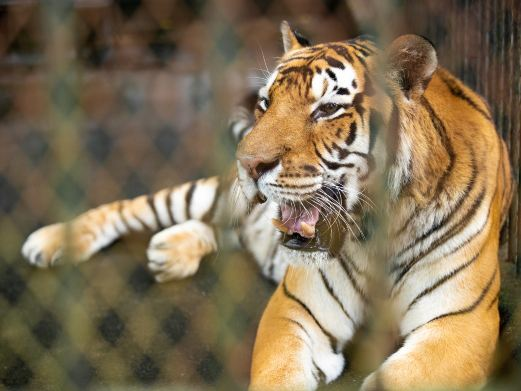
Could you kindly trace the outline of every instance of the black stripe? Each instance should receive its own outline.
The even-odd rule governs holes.
[[[365,293],[359,285],[353,275],[350,269],[347,265],[347,263],[343,256],[340,257],[340,261],[339,263],[350,281],[352,286],[357,293],[365,304],[369,303],[369,301]]]
[[[332,154],[332,149],[328,146],[326,142],[324,142],[322,143],[324,147],[329,154]],[[316,144],[315,147],[316,149]]]
[[[309,164],[304,164],[302,167],[302,169],[308,173],[312,174],[311,177],[312,177],[319,173],[318,169],[313,165]]]
[[[348,49],[344,46],[337,44],[329,44],[328,46],[331,50],[335,51],[338,56],[345,58],[348,62],[352,63],[353,61],[352,55],[350,54]]]
[[[165,204],[170,220],[172,225],[176,225],[176,221],[173,214],[173,196],[174,188],[173,188],[166,194],[165,199]]]
[[[332,170],[336,170],[340,168],[350,168],[354,167],[354,163],[341,163],[333,162],[323,157],[322,155],[315,144],[314,145],[315,152],[319,158],[327,167],[328,168]],[[359,152],[353,151],[346,154],[344,158],[348,156],[350,154],[354,154],[359,156],[367,160],[368,161],[370,160],[369,155]],[[324,146],[326,147],[325,143]]]
[[[345,69],[345,65],[341,62],[334,58],[329,56],[326,56],[325,59],[329,66],[336,68],[343,69],[341,70]],[[326,71],[327,73],[327,70]]]
[[[218,182],[216,190],[215,188],[214,198],[211,205],[209,209],[204,215],[202,218],[202,221],[208,223],[212,221],[217,207],[218,200],[220,196],[221,190],[221,179],[218,179]]]
[[[438,196],[443,189],[445,189],[445,185],[446,181],[452,172],[454,166],[455,156],[454,150],[447,134],[445,126],[432,107],[430,103],[425,96],[421,96],[421,102],[422,106],[426,109],[430,117],[432,123],[447,153],[449,160],[449,162],[442,175],[438,180],[435,196]]]
[[[318,156],[328,168],[332,170],[336,170],[340,168],[351,168],[355,167],[353,163],[342,163],[332,162],[326,159],[322,156],[318,150],[316,150],[316,152]],[[348,152],[347,154],[343,154],[343,159],[345,159],[349,154]]]
[[[444,259],[451,256],[451,255],[460,250],[471,242],[481,233],[483,229],[487,226],[491,210],[490,205],[489,207],[487,217],[485,221],[481,227],[472,235],[466,239],[461,243],[450,251],[449,253],[443,254],[442,258]],[[399,281],[393,285],[392,292],[392,297],[396,296],[406,282],[402,283],[398,289],[395,289]],[[431,252],[429,251],[427,254]]]
[[[312,357],[312,364],[318,373],[318,379],[317,377],[314,373],[313,375],[314,377],[318,383],[325,383],[327,378],[324,372],[320,369]]]
[[[338,153],[338,157],[341,161],[342,160],[346,159],[349,154],[349,151],[346,149],[338,148],[340,149],[337,149]],[[353,168],[354,166],[354,164],[350,163]],[[347,164],[346,165],[347,167]]]
[[[347,257],[348,258],[343,258],[343,261],[347,263],[350,267],[350,268],[354,270],[355,273],[361,277],[365,277],[365,275],[363,271],[360,268],[351,258]]]
[[[335,74],[329,69],[327,69],[325,70],[328,75],[332,80],[336,82],[337,80],[337,78]]]
[[[93,238],[94,241],[98,236],[107,236],[106,232],[106,228],[108,228],[106,225],[106,219],[107,221],[106,215],[102,208],[100,208],[101,210],[98,209],[96,212],[100,214],[104,222],[100,223],[94,222],[91,227],[86,228],[86,230],[85,234],[90,234]]]
[[[358,38],[354,38],[356,39],[349,40],[348,43],[358,49],[361,48],[370,54],[374,54],[375,50],[369,46],[364,43],[370,43],[372,44],[373,42],[369,40],[361,40]]]
[[[302,76],[307,76],[312,74],[314,72],[306,65],[302,66],[293,66],[285,68],[280,69],[279,73],[282,75],[286,76],[291,73],[296,73],[304,75]]]
[[[489,311],[494,305],[495,304],[499,302],[500,290],[498,290],[498,291],[494,297],[491,301],[487,308]]]
[[[145,223],[146,222],[142,219],[135,213],[131,210],[130,212],[133,218],[135,218],[142,226],[142,227],[151,231],[154,231],[154,228]]]
[[[295,325],[305,333],[311,343],[313,341],[311,336],[309,333],[301,323],[296,320],[292,319],[288,317],[283,317],[281,318]],[[313,375],[316,381],[320,383],[321,382],[325,382],[326,378],[326,376],[324,372],[320,369],[312,357],[311,359],[314,367],[318,373],[318,378],[314,373]],[[311,345],[305,341],[300,338],[299,338],[308,348],[310,352],[311,357],[313,353]]]
[[[319,269],[322,281],[327,290],[330,295],[337,303],[346,317],[351,321],[354,326],[356,326],[356,324],[354,320],[348,312],[347,310],[334,291],[322,269]]]
[[[393,285],[396,286],[410,270],[418,262],[448,240],[452,238],[460,232],[466,227],[469,220],[474,216],[481,205],[486,193],[485,189],[483,189],[472,205],[468,210],[467,214],[439,238],[432,243],[429,247],[406,264],[404,266],[403,264],[393,267],[393,271],[401,269]],[[486,220],[483,227],[488,223],[488,215]],[[490,207],[489,212],[490,214]]]
[[[336,92],[337,95],[350,95],[350,92],[348,88],[340,87],[342,88],[338,88],[338,90]]]
[[[154,203],[154,196],[150,194],[147,197],[147,202],[150,208],[151,209],[156,221],[159,228],[164,228],[164,227],[160,219]]]
[[[132,230],[131,226],[129,225],[123,212],[123,201],[118,201],[118,207],[117,211],[120,216],[121,220],[123,224],[126,228],[128,232],[131,232]]]
[[[307,330],[305,328],[303,324],[298,321],[294,319],[290,318],[286,316],[283,316],[282,319],[283,319],[293,324],[294,324],[304,332],[308,338],[311,343],[313,340],[311,336]],[[311,346],[305,341],[303,341],[310,350],[311,350]]]
[[[403,224],[398,230],[396,234],[396,236],[401,235],[409,226],[411,222],[418,214],[417,209],[417,205],[415,204],[410,214],[407,218],[405,222]]]
[[[195,191],[196,186],[196,182],[191,182],[190,186],[185,195],[185,215],[187,220],[191,220],[190,208],[194,191]]]
[[[367,72],[369,70],[366,62],[364,58],[359,54],[355,52],[355,56],[360,63]]]
[[[274,279],[273,273],[274,271],[274,266],[275,266],[273,261],[272,261],[269,266],[268,271],[269,279],[270,277],[273,281]]]
[[[473,150],[471,148],[472,170],[472,175],[468,182],[467,182],[465,190],[461,196],[456,200],[456,202],[439,222],[431,226],[431,228],[419,237],[414,239],[411,243],[401,250],[396,256],[397,258],[403,255],[407,251],[414,247],[446,225],[449,221],[459,209],[464,202],[469,196],[474,187],[476,180],[478,172]],[[407,220],[409,221],[416,216],[416,212]]]
[[[363,115],[365,113],[366,109],[363,107],[364,95],[363,93],[357,93],[354,97],[352,103],[351,103],[354,108],[359,115],[363,123],[364,120]]]
[[[360,44],[361,43],[350,42],[350,46],[354,48],[359,52],[366,57],[370,56],[373,52],[373,51],[369,49],[364,45]]]
[[[118,235],[119,236],[123,236],[128,231],[128,228],[122,218],[120,210],[122,201],[116,201],[117,205],[116,212],[120,214],[120,219],[127,230],[127,231],[121,231],[119,228],[119,224],[116,223],[116,221],[112,220],[112,226]]]
[[[114,222],[113,221],[112,227],[116,232],[118,235],[118,237],[124,236],[123,235],[127,233],[125,231],[121,231],[118,226],[119,225]]]
[[[486,295],[490,289],[495,278],[497,274],[498,269],[496,267],[492,276],[476,300],[470,305],[459,310],[453,311],[437,316],[436,317],[413,329],[408,335],[412,334],[420,328],[434,321],[444,318],[452,316],[456,316],[466,314],[474,311],[483,300]]]
[[[329,344],[334,353],[338,353],[337,348],[339,347],[337,339],[328,331],[324,328],[313,314],[308,306],[288,290],[285,278],[282,285],[283,292],[286,297],[300,305],[313,320],[322,332],[329,340]]]
[[[445,275],[439,279],[432,285],[425,289],[414,298],[410,303],[407,308],[406,313],[422,298],[428,295],[445,283],[457,275],[462,271],[471,265],[481,255],[479,250],[478,253],[474,255],[471,259],[461,265]]]
[[[357,133],[357,128],[356,121],[353,121],[350,125],[350,130],[348,135],[345,141],[347,145],[351,145],[354,141],[356,137]]]
[[[458,87],[456,80],[450,79],[445,75],[441,72],[438,73],[441,79],[450,91],[452,95],[463,100],[487,119],[488,121],[493,122],[491,117],[489,113],[488,113],[478,106],[478,104],[471,99],[463,90],[459,85]]]
[[[331,147],[335,150],[339,152],[344,150],[343,149],[343,148],[339,146],[339,145],[334,142],[332,142],[332,146]]]

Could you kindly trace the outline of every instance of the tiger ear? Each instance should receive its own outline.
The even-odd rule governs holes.
[[[282,35],[283,44],[285,53],[311,45],[308,39],[304,37],[296,31],[292,30],[288,22],[286,21],[282,21],[280,28]]]
[[[390,68],[392,78],[397,81],[400,87],[407,99],[414,100],[418,99],[422,96],[430,81],[433,74],[437,68],[438,64],[437,56],[434,46],[426,39],[420,36],[411,34],[409,35],[403,35],[394,40],[388,49],[387,58],[387,63]]]

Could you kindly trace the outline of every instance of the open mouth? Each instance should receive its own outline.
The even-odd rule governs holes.
[[[331,211],[322,210],[317,204],[309,201],[297,202],[284,202],[280,204],[280,219],[272,219],[274,225],[283,235],[280,242],[286,247],[291,249],[303,251],[330,251],[336,242],[340,233],[340,227],[336,227],[338,220],[335,216],[331,216]],[[340,195],[330,193],[327,197],[340,201]]]
[[[320,236],[317,231],[320,215],[320,210],[317,206],[301,204],[296,205],[284,203],[280,205],[280,220],[273,218],[273,223],[277,229],[283,233],[281,240],[283,245],[291,249],[309,251],[328,251],[320,242]]]

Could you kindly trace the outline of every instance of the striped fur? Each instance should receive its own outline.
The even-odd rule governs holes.
[[[225,239],[230,235],[215,227],[233,228],[233,221],[240,220],[240,239],[251,252],[266,277],[275,281],[280,281],[288,264],[277,255],[278,234],[271,224],[271,217],[276,214],[274,204],[248,206],[247,201],[238,188],[236,179],[224,176],[207,178],[160,190],[156,193],[127,200],[119,200],[88,211],[68,223],[60,223],[43,227],[29,236],[23,246],[22,253],[30,263],[38,267],[47,267],[56,265],[66,258],[81,263],[119,238],[134,232],[157,232],[151,239],[147,250],[148,266],[158,282],[188,277],[196,272],[202,259],[217,250],[219,241],[228,244],[236,240]],[[250,110],[239,106],[235,111],[229,127],[232,137],[238,142],[251,130],[253,118]],[[258,247],[258,235],[262,236],[268,245]],[[68,252],[70,257],[63,256]]]
[[[254,187],[275,203],[300,202],[316,196],[332,180],[348,192],[338,212],[347,212],[354,221],[347,227],[341,252],[326,255],[302,253],[292,250],[280,250],[290,265],[282,282],[269,303],[259,327],[252,365],[252,389],[312,389],[337,377],[343,369],[342,350],[371,310],[371,283],[379,263],[372,259],[381,247],[386,255],[389,309],[393,309],[404,344],[364,381],[362,390],[410,390],[438,388],[455,389],[478,386],[486,381],[498,332],[497,298],[499,287],[498,253],[499,231],[506,214],[512,191],[508,155],[504,144],[496,134],[488,109],[481,98],[444,69],[438,68],[434,48],[420,37],[405,36],[394,42],[387,54],[389,62],[383,89],[373,77],[377,51],[371,43],[363,40],[303,47],[297,44],[284,56],[265,88],[261,90],[256,124],[239,146],[238,155],[244,170],[250,172],[255,181],[245,176],[243,187]],[[383,203],[389,223],[386,244],[371,241],[371,224],[364,223],[371,210],[359,193],[375,196],[372,180],[380,173],[388,182],[388,191]],[[321,99],[336,90],[325,102],[335,102],[338,106],[319,121],[313,116]],[[256,166],[260,160],[268,168],[259,178]]]
[[[414,36],[400,37],[386,53],[388,67],[381,74],[377,59],[384,55],[370,40],[362,39],[304,47],[286,23],[282,26],[286,53],[260,93],[254,121],[248,111],[240,111],[230,130],[239,143],[237,173],[230,181],[217,178],[203,179],[132,200],[120,201],[91,210],[71,222],[42,228],[29,236],[22,253],[36,266],[49,266],[61,259],[66,238],[70,238],[70,250],[77,260],[84,260],[120,236],[132,231],[156,230],[148,249],[149,265],[159,282],[194,274],[202,257],[216,250],[219,234],[214,228],[236,218],[242,243],[254,255],[264,275],[280,283],[261,318],[253,355],[250,387],[255,390],[312,389],[339,376],[346,364],[342,351],[371,311],[373,278],[378,272],[375,254],[385,247],[388,308],[394,310],[404,344],[364,381],[362,390],[410,390],[444,387],[454,389],[483,385],[489,370],[498,332],[497,296],[499,291],[498,248],[500,229],[513,193],[507,149],[495,131],[488,108],[481,98],[448,72],[438,67],[434,50],[425,40]],[[280,218],[282,205],[320,207],[323,224],[317,223],[316,239],[328,244],[328,251],[300,251],[280,244],[286,237],[271,224],[272,218]],[[371,218],[380,214],[373,204],[382,176],[388,184],[381,208],[387,212],[386,242],[372,240],[375,228]]]

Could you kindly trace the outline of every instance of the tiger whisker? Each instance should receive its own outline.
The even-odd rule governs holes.
[[[334,205],[338,207],[340,211],[344,213],[347,218],[349,218],[356,227],[362,236],[363,237],[365,237],[362,231],[356,222],[350,214],[345,208],[343,205],[342,205],[336,200],[326,193],[321,189],[318,195],[327,197],[331,202],[332,200],[332,205]],[[348,225],[350,224],[345,224]]]

